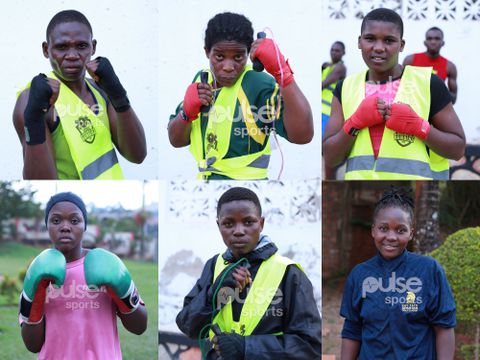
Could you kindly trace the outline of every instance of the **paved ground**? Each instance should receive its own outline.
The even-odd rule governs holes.
[[[343,281],[330,281],[326,283],[323,283],[322,306],[322,351],[323,353],[322,360],[334,360],[340,358],[341,339],[340,334],[343,324],[343,319],[339,315],[339,311],[343,288]]]

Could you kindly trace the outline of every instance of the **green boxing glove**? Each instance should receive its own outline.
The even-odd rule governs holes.
[[[140,297],[132,279],[127,269],[121,259],[114,254],[102,249],[95,249],[88,252],[85,258],[84,265],[85,278],[88,286],[92,286],[99,287],[103,285],[107,286],[107,292],[116,304],[120,312],[124,314],[130,313],[136,310],[140,302]]]
[[[24,322],[28,324],[36,324],[42,321],[44,313],[44,305],[46,297],[46,289],[51,282],[59,286],[64,284],[66,273],[66,260],[63,254],[59,251],[55,249],[48,249],[43,251],[33,260],[28,269],[24,280],[23,289],[20,299],[20,313]]]

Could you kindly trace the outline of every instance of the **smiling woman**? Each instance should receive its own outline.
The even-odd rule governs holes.
[[[342,339],[341,360],[366,359],[387,359],[393,356],[403,359],[418,357],[424,359],[453,359],[455,349],[454,330],[456,323],[455,302],[443,268],[433,258],[409,252],[406,248],[413,235],[413,200],[403,188],[387,190],[375,206],[371,234],[377,251],[377,255],[353,268],[345,284],[340,314],[345,320],[341,335]]]

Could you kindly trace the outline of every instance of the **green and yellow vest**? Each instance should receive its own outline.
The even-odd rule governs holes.
[[[269,258],[263,261],[259,268],[242,308],[239,321],[235,322],[233,318],[231,299],[223,307],[217,314],[213,320],[213,324],[218,324],[222,332],[230,333],[234,332],[243,336],[250,336],[263,317],[272,301],[281,283],[288,266],[294,264],[302,268],[292,260],[275,253]],[[222,271],[231,264],[226,264],[221,254],[219,254],[215,266],[213,280],[212,284]],[[214,336],[213,330],[209,332],[210,338]],[[281,335],[281,332],[274,335]]]
[[[97,89],[86,80],[87,85],[97,101],[98,114],[94,113],[86,104],[51,72],[48,77],[60,81],[60,89],[58,98],[55,104],[55,114],[59,117],[60,121],[57,127],[52,134],[52,140],[54,148],[57,173],[59,179],[123,179],[123,174],[118,161],[111,137],[106,101]],[[29,84],[24,88],[29,88]]]
[[[447,160],[429,149],[422,140],[412,135],[400,134],[385,127],[377,160],[375,159],[368,127],[360,130],[348,156],[345,180],[397,180],[430,179],[440,180],[449,178],[449,165]],[[424,121],[428,121],[430,105],[430,86],[431,68],[425,67],[406,66],[403,73],[394,101],[409,104],[412,108]],[[348,119],[355,111],[365,96],[365,87],[366,71],[348,77],[344,80],[342,90],[342,105],[344,118]]]
[[[324,114],[328,116],[330,116],[331,111],[331,107],[333,96],[333,92],[336,87],[337,83],[337,82],[331,84],[322,90],[322,114]],[[337,64],[330,64],[329,66],[325,68],[322,72],[322,83],[327,77],[333,70]]]
[[[202,114],[192,123],[190,137],[190,151],[197,162],[199,173],[198,179],[206,179],[212,174],[220,174],[238,180],[251,180],[267,178],[270,155],[270,145],[268,136],[258,128],[249,102],[241,85],[246,72],[251,71],[251,66],[246,66],[239,78],[233,86],[222,88],[209,112],[207,126],[203,138],[201,127]],[[231,141],[235,141],[236,134],[232,134],[232,126],[238,100],[248,132],[249,137],[262,145],[267,140],[267,144],[262,151],[231,158],[224,158],[228,151]],[[200,82],[200,76],[196,76],[195,82]],[[210,74],[209,83],[213,80]]]

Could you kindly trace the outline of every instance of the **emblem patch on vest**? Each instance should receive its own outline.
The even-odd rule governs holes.
[[[402,134],[395,132],[394,134],[394,138],[395,140],[400,146],[405,147],[413,143],[415,138],[415,136],[414,135]]]
[[[218,144],[217,137],[215,134],[211,133],[210,132],[207,136],[207,143],[208,141],[207,147],[207,151],[208,151],[212,148],[216,150],[218,150],[217,148]]]
[[[91,121],[88,117],[84,116],[76,120],[75,121],[75,126],[78,131],[79,131],[81,139],[85,142],[90,144],[94,142],[96,134],[96,133],[95,129]]]

